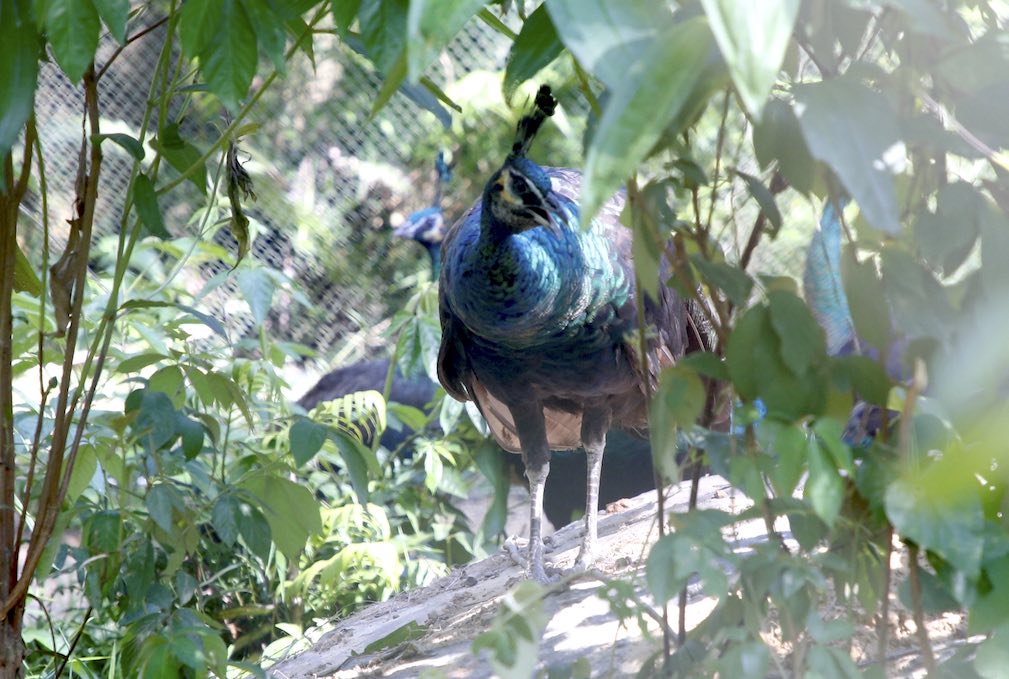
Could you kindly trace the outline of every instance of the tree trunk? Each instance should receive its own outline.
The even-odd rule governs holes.
[[[22,608],[18,605],[4,620],[0,621],[0,679],[20,679],[23,675],[22,671],[25,649],[21,633]]]

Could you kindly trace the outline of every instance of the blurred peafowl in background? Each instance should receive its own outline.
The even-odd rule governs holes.
[[[552,450],[585,448],[586,459],[585,535],[574,567],[587,568],[594,559],[600,474],[607,433],[611,425],[643,430],[647,425],[646,391],[663,365],[671,365],[687,352],[705,348],[698,318],[691,322],[692,306],[663,285],[658,300],[644,299],[645,319],[638,319],[630,232],[619,223],[625,197],[619,193],[606,202],[589,225],[579,222],[578,205],[582,176],[577,170],[542,167],[525,156],[537,131],[557,104],[545,85],[536,95],[536,110],[519,122],[515,143],[503,166],[491,176],[478,203],[449,231],[442,248],[443,266],[440,279],[440,313],[443,334],[438,363],[439,380],[453,398],[476,401],[499,444],[510,452],[522,454],[531,493],[528,568],[534,579],[547,582],[541,536],[541,519]],[[647,370],[642,374],[636,334],[651,325],[647,334]],[[667,280],[670,272],[664,269],[660,280]]]
[[[835,356],[865,355],[877,360],[878,352],[863,341],[856,333],[841,275],[842,229],[840,214],[848,200],[843,197],[836,203],[828,201],[823,209],[818,228],[814,233],[807,250],[803,281],[805,298],[814,316],[826,334],[828,354]],[[857,400],[842,438],[847,445],[865,447],[871,444],[883,424],[882,409],[878,406]],[[902,381],[910,378],[902,364],[907,343],[899,338],[888,350],[886,369],[891,379]],[[889,419],[891,423],[898,413],[891,412]]]
[[[409,216],[405,222],[395,229],[394,234],[401,238],[415,240],[425,247],[430,257],[433,274],[436,279],[440,271],[440,251],[446,228],[446,222],[441,205],[444,185],[452,179],[451,167],[445,162],[443,152],[439,151],[435,163],[436,174],[435,196],[431,206],[414,212]]]

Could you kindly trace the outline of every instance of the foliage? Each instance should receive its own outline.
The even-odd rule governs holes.
[[[912,554],[906,600],[919,626],[926,609],[965,611],[970,632],[982,634],[973,669],[984,677],[997,675],[1006,631],[1006,456],[1005,262],[1009,245],[1006,20],[985,0],[897,2],[766,0],[760,2],[549,0],[527,14],[526,2],[174,0],[132,12],[126,0],[14,0],[1,4],[0,125],[0,463],[0,544],[8,555],[25,549],[25,566],[5,568],[0,590],[8,614],[0,628],[0,668],[20,667],[28,643],[29,673],[55,673],[64,665],[86,676],[222,675],[227,664],[255,658],[278,624],[293,637],[315,618],[427,581],[451,563],[481,553],[483,537],[469,535],[445,498],[466,492],[459,470],[482,457],[457,404],[434,411],[446,436],[427,431],[423,414],[390,408],[375,394],[295,417],[280,397],[280,367],[301,354],[295,345],[271,340],[265,328],[277,298],[312,306],[292,280],[242,259],[258,226],[247,214],[250,187],[235,149],[244,144],[269,157],[246,118],[300,50],[313,60],[316,41],[338,39],[384,77],[373,116],[399,91],[443,120],[449,107],[464,109],[451,122],[470,196],[501,157],[529,80],[553,80],[571,119],[541,152],[550,164],[577,164],[573,141],[582,138],[586,212],[625,185],[641,280],[656,272],[668,237],[677,242],[672,286],[703,301],[719,350],[664,374],[652,414],[660,469],[670,470],[675,428],[686,430],[711,465],[755,503],[744,517],[700,510],[667,519],[675,530],[658,541],[647,560],[646,585],[661,607],[695,577],[718,604],[675,653],[646,666],[677,675],[763,674],[773,661],[795,674],[852,675],[858,671],[843,648],[859,620],[820,621],[816,606],[831,595],[882,621],[876,632],[886,640],[892,540],[902,540]],[[754,272],[754,253],[792,237],[827,203],[852,199],[845,215],[844,283],[856,331],[873,351],[862,357],[828,356],[822,334],[791,280]],[[80,172],[64,252],[18,225],[25,197],[48,197],[32,101],[40,60],[47,52],[86,96]],[[104,133],[99,97],[106,68],[93,62],[103,24],[121,45],[148,37],[153,25],[164,25],[163,55],[150,77],[147,110],[134,133]],[[484,21],[513,43],[502,78],[474,73],[458,82],[434,83],[430,63],[468,21]],[[491,650],[498,671],[529,674],[542,621],[535,589],[517,589],[497,624],[476,645]],[[209,288],[233,283],[258,321],[254,336],[235,341],[179,281],[187,264],[228,263]],[[77,626],[23,636],[19,623],[31,579],[84,592],[89,607],[59,617]],[[420,290],[396,321],[401,363],[430,371],[435,334],[431,288]],[[115,239],[102,245],[94,236],[102,155],[116,148],[134,158],[130,186],[115,202]],[[867,448],[850,448],[840,440],[856,394],[893,411]],[[403,421],[418,429],[411,460],[364,445],[362,412],[372,429]],[[745,554],[732,551],[719,530],[751,515],[766,520],[770,540]],[[739,402],[737,428],[726,434],[687,424],[706,404]],[[639,619],[647,604],[616,584],[610,602],[622,619]],[[216,114],[223,106],[227,123],[192,135],[186,113]],[[192,233],[172,239],[163,215],[189,209]],[[907,345],[906,380],[886,372],[897,336]],[[772,619],[792,654],[778,659],[764,643]],[[501,137],[474,139],[472,121],[493,114]],[[208,239],[226,224],[234,238],[235,257]],[[418,164],[446,140],[434,130],[418,149]],[[928,669],[937,665],[926,633],[918,635]],[[779,516],[789,520],[788,539],[773,528]],[[76,546],[49,538],[77,530]],[[750,416],[758,399],[768,408],[762,421]],[[871,672],[887,673],[882,655]]]

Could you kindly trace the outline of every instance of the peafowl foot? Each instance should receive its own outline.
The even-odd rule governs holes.
[[[561,573],[554,572],[551,574],[547,571],[554,571],[552,567],[546,566],[542,557],[542,548],[530,558],[530,550],[527,544],[524,548],[520,542],[527,542],[523,539],[513,536],[505,540],[503,547],[515,564],[527,570],[530,578],[544,585],[548,585],[556,582]]]

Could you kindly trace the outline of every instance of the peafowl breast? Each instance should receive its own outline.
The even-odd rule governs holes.
[[[580,223],[578,206],[582,177],[576,170],[542,167],[525,156],[534,134],[556,104],[546,87],[537,96],[538,111],[520,122],[514,148],[501,168],[491,176],[478,203],[449,231],[442,249],[443,268],[440,279],[440,311],[443,334],[438,364],[439,380],[452,397],[476,401],[501,447],[522,454],[530,487],[530,531],[528,565],[532,578],[546,582],[541,535],[544,487],[550,468],[551,450],[585,449],[586,459],[585,535],[575,566],[587,569],[594,557],[600,472],[607,431],[613,425],[634,428],[646,427],[646,386],[662,365],[671,364],[688,350],[687,304],[663,285],[658,300],[645,300],[645,323],[637,317],[630,232],[618,222],[624,200],[620,194],[609,199],[589,225]],[[635,346],[641,325],[647,325],[647,374],[643,374]]]

